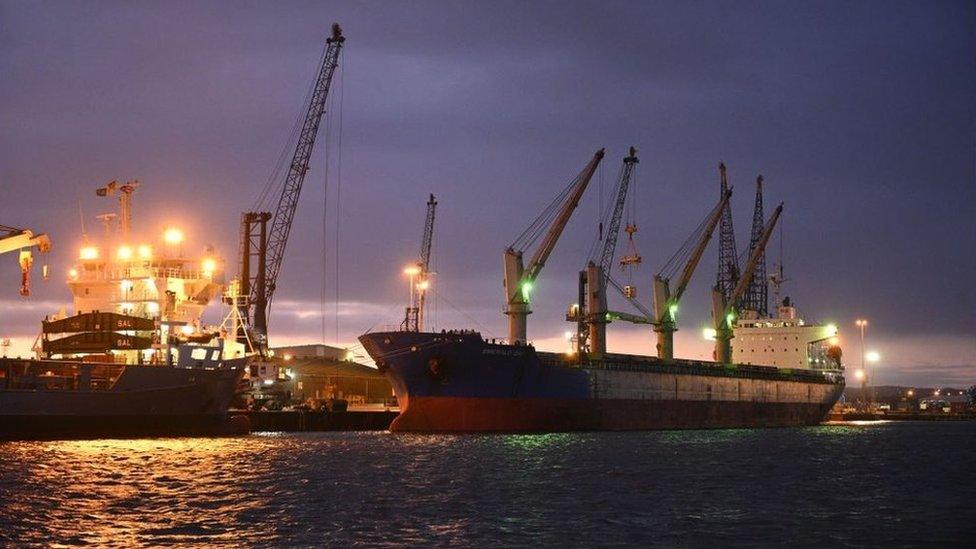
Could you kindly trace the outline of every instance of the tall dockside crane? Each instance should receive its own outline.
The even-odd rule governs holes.
[[[19,249],[19,262],[21,269],[21,285],[20,294],[25,297],[30,296],[30,271],[33,264],[32,248],[36,248],[43,253],[50,251],[51,245],[49,237],[44,233],[36,235],[28,229],[21,229],[0,225],[0,255]],[[47,267],[46,264],[43,268],[43,277],[47,279]]]
[[[274,214],[267,212],[248,212],[243,215],[242,223],[241,278],[241,293],[248,296],[245,318],[251,325],[258,346],[262,351],[266,347],[268,312],[275,290],[304,179],[308,171],[311,156],[320,124],[326,109],[326,104],[334,73],[338,65],[338,58],[345,39],[338,24],[332,24],[331,35],[327,40],[327,50],[322,60],[294,152]],[[258,268],[252,270],[251,260],[256,255]],[[271,222],[270,231],[266,225]]]
[[[654,330],[657,334],[657,350],[659,358],[669,360],[674,359],[674,346],[673,342],[674,332],[677,331],[676,316],[679,303],[706,248],[719,222],[727,208],[732,194],[732,188],[725,188],[719,202],[700,225],[685,244],[654,277]],[[685,256],[687,252],[687,258],[673,293],[670,288],[670,279]],[[688,247],[694,241],[694,248]]]
[[[728,203],[723,210],[721,219],[719,241],[719,262],[717,274],[717,285],[727,300],[737,284],[739,277],[738,257],[736,248],[735,237],[732,219],[731,207]],[[724,196],[729,187],[726,168],[723,162],[719,164],[720,177],[720,197]]]
[[[743,308],[757,313],[759,317],[766,317],[768,313],[768,289],[769,280],[766,273],[766,254],[762,253],[756,267],[755,272],[748,287],[743,305]],[[759,175],[756,181],[756,195],[750,243],[750,254],[755,250],[762,235],[765,217],[763,210],[763,177]]]
[[[593,358],[601,358],[606,352],[606,326],[612,316],[626,320],[635,320],[638,316],[615,312],[608,316],[607,283],[611,280],[609,273],[612,266],[629,187],[634,178],[634,173],[639,162],[635,147],[630,147],[628,156],[624,158],[617,185],[617,192],[613,210],[609,218],[602,248],[598,259],[594,256],[588,263],[585,271],[580,273],[580,306],[585,308],[585,313],[576,312],[578,346],[581,350],[588,347],[588,355]],[[629,299],[633,299],[632,286],[624,294]],[[636,255],[628,258],[631,262],[639,262],[640,258]]]
[[[715,362],[727,364],[732,362],[731,341],[733,335],[732,326],[735,320],[736,310],[736,304],[742,297],[749,284],[782,211],[783,207],[781,202],[765,225],[756,246],[751,252],[746,267],[730,295],[726,296],[717,286],[713,291],[712,296],[713,318],[715,325]]]
[[[531,313],[529,302],[533,286],[598,166],[604,155],[604,150],[600,148],[581,172],[505,251],[504,258],[504,282],[507,306],[505,312],[509,318],[509,343],[525,343],[527,339],[527,315]],[[531,246],[541,235],[548,228],[543,240],[530,259],[528,266],[523,266],[523,248]]]
[[[406,310],[405,320],[401,326],[402,330],[419,332],[425,330],[426,294],[430,284],[430,259],[437,202],[433,194],[431,194],[427,203],[427,209],[420,253],[420,259],[415,268],[408,268],[410,273],[416,272],[416,275],[411,274],[411,301]]]

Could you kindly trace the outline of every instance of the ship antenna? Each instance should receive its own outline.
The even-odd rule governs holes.
[[[88,239],[85,224],[85,220],[84,216],[82,203],[80,199],[78,200],[79,216],[80,221],[82,238],[83,242],[87,243]]]
[[[777,271],[769,277],[769,279],[773,286],[776,306],[777,308],[782,304],[781,299],[781,285],[788,279],[785,279],[783,266],[784,246],[783,226],[782,222],[779,226],[779,255],[777,267]]]

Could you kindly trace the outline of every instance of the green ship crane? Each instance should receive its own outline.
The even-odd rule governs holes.
[[[527,315],[531,313],[529,302],[533,286],[562,233],[604,155],[604,149],[599,149],[579,174],[547,207],[504,252],[504,277],[507,307],[505,312],[509,319],[509,343],[525,343],[527,339]],[[532,256],[527,266],[523,266],[523,256],[524,248],[530,246],[542,235],[544,230],[546,233],[541,243]]]
[[[670,360],[674,358],[674,347],[673,343],[674,333],[677,329],[676,318],[679,303],[718,224],[728,206],[732,191],[731,187],[724,187],[722,196],[720,200],[689,240],[689,244],[698,234],[697,241],[689,253],[673,293],[670,288],[670,270],[680,264],[678,260],[687,246],[683,246],[654,277],[654,330],[657,335],[657,352],[660,359]]]
[[[718,287],[714,288],[712,294],[713,316],[716,334],[715,339],[715,361],[726,365],[732,362],[731,349],[731,340],[734,336],[732,329],[736,315],[736,304],[747,289],[783,209],[784,204],[780,203],[766,224],[760,237],[755,246],[752,250],[747,264],[730,295],[726,297]]]

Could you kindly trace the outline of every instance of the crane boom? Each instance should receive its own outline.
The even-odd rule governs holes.
[[[513,343],[526,341],[526,327],[527,315],[531,312],[529,308],[529,294],[534,284],[569,220],[604,155],[604,149],[599,149],[576,179],[568,195],[551,224],[542,242],[536,250],[527,267],[523,267],[523,250],[518,250],[512,245],[505,250],[504,262],[505,266],[505,283],[507,307],[505,312],[509,317],[509,341]]]
[[[543,241],[537,249],[524,273],[520,282],[534,282],[554,248],[572,214],[578,205],[582,195],[604,155],[604,149],[600,149],[594,155],[581,174],[575,186],[563,206],[555,220],[550,227]]]
[[[598,264],[605,273],[609,273],[612,262],[619,234],[620,223],[622,219],[628,191],[636,166],[639,162],[635,147],[630,147],[628,157],[624,158],[624,162],[618,182],[616,200],[613,212],[610,218],[603,249],[600,260]]]
[[[427,203],[427,208],[424,231],[421,247],[420,260],[420,267],[421,271],[417,290],[418,294],[417,317],[416,325],[417,331],[423,331],[425,328],[426,304],[426,293],[429,286],[430,264],[430,259],[437,202],[433,194],[431,194]]]
[[[726,297],[717,289],[713,290],[713,315],[715,324],[716,336],[715,357],[717,362],[724,363],[731,363],[731,355],[732,323],[734,319],[734,313],[735,305],[748,287],[751,279],[762,256],[783,209],[783,203],[780,203],[766,224],[760,238],[751,253],[746,267],[730,295]]]
[[[598,263],[591,259],[580,279],[580,284],[586,286],[580,288],[581,295],[585,295],[585,306],[586,314],[581,317],[577,327],[578,335],[578,345],[581,349],[588,346],[590,357],[601,358],[606,353],[606,325],[610,320],[606,290],[609,281],[632,303],[645,313],[637,301],[612,280],[609,275],[614,255],[628,192],[638,161],[635,147],[630,147],[628,156],[624,158],[617,185],[617,192],[613,210],[608,221],[608,228]],[[635,318],[645,318],[634,315],[622,314],[612,318],[629,321]],[[583,341],[589,341],[586,346]]]
[[[429,266],[432,243],[435,215],[437,203],[434,195],[430,194],[427,206],[425,224],[421,247],[420,258],[421,268],[423,273],[429,272]]]
[[[327,40],[327,49],[318,72],[311,97],[279,200],[273,216],[271,228],[267,235],[266,252],[266,267],[257,277],[263,277],[262,283],[250,287],[250,301],[254,306],[254,329],[261,334],[267,334],[267,312],[274,294],[304,179],[308,171],[311,156],[322,117],[326,109],[326,104],[333,76],[338,65],[338,58],[345,39],[338,24],[332,24],[331,35]]]

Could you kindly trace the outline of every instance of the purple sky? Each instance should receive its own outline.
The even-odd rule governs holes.
[[[37,3],[0,1],[0,223],[47,231],[56,244],[49,260],[54,276],[27,301],[18,299],[16,256],[0,259],[0,333],[23,344],[35,335],[40,317],[70,300],[62,281],[80,242],[78,201],[89,219],[111,206],[92,191],[111,179],[140,179],[135,215],[148,236],[172,222],[186,227],[194,247],[213,242],[235,266],[239,213],[253,206],[300,111],[332,21],[342,23],[347,39],[328,129],[321,134],[298,212],[274,308],[272,337],[281,342],[322,340],[323,214],[326,149],[329,153],[325,340],[336,342],[335,230],[339,228],[339,343],[348,343],[368,328],[399,323],[407,291],[400,269],[417,254],[427,193],[440,199],[436,233],[436,327],[474,327],[496,337],[506,333],[501,282],[502,250],[601,146],[609,151],[600,175],[608,193],[629,144],[639,148],[638,241],[645,262],[635,279],[648,299],[648,282],[717,199],[717,163],[725,160],[737,192],[733,200],[740,251],[747,245],[755,175],[765,175],[767,209],[784,200],[786,288],[808,320],[839,323],[849,358],[858,355],[853,319],[869,317],[868,345],[884,355],[876,377],[880,383],[929,384],[976,382],[976,7],[970,2],[721,2],[711,3],[295,2]],[[544,347],[563,348],[564,308],[575,299],[575,272],[584,263],[595,229],[599,186],[595,180],[538,283],[528,333]],[[678,355],[706,356],[710,350],[700,336],[717,259],[711,247],[681,307]],[[618,350],[653,353],[648,330],[614,324],[610,344]]]

